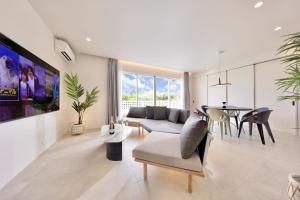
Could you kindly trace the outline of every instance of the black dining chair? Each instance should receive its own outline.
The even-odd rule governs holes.
[[[241,122],[242,121],[246,118],[249,117],[258,112],[266,111],[270,109],[267,107],[262,107],[255,109],[249,112],[242,116]],[[251,136],[252,134],[252,130],[253,124],[252,122],[248,122],[249,124],[249,132]]]
[[[201,108],[204,113],[207,114],[207,112],[208,106],[206,105],[202,105]]]
[[[274,144],[275,142],[268,120],[270,115],[273,110],[269,110],[268,108],[264,107],[261,108],[257,109],[252,111],[248,113],[243,116],[241,121],[240,124],[238,137],[240,137],[241,130],[243,126],[243,123],[248,122],[249,124],[249,131],[251,136],[252,134],[252,127],[253,123],[257,124],[257,127],[261,138],[262,144],[265,144],[264,136],[263,131],[263,126],[261,125],[264,125],[271,139]]]
[[[205,113],[196,108],[196,112],[195,113],[197,114],[203,119],[208,122],[208,114]]]

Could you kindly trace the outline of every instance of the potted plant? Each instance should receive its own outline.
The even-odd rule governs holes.
[[[276,84],[277,84],[279,90],[281,90],[286,94],[284,95],[279,97],[280,100],[290,100],[294,101],[300,99],[300,69],[297,67],[300,66],[300,32],[298,32],[285,36],[288,37],[284,40],[284,44],[278,49],[278,53],[282,53],[288,55],[282,58],[282,63],[287,65],[287,68],[285,72],[288,76],[287,77],[276,80]]]
[[[72,107],[77,113],[78,115],[78,122],[72,125],[72,129],[71,131],[72,135],[82,134],[84,132],[83,121],[83,116],[85,112],[88,108],[92,106],[96,103],[98,96],[99,91],[97,87],[94,87],[90,93],[87,89],[85,93],[85,91],[84,87],[79,83],[79,78],[77,74],[73,74],[73,73],[70,74],[66,73],[65,76],[64,80],[66,87],[66,92],[67,96],[73,100]],[[85,95],[85,99],[83,102],[82,100],[84,93]]]

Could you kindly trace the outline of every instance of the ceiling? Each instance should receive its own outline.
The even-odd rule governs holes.
[[[186,71],[197,71],[207,67],[217,65],[218,61],[217,52],[221,50],[226,50],[224,57],[225,63],[231,63],[268,52],[275,55],[277,49],[282,42],[282,35],[294,32],[300,31],[300,0],[264,0],[264,5],[257,9],[253,7],[257,0],[90,0],[86,1],[78,0],[28,0],[56,36],[66,39],[77,52],[132,61],[152,65],[156,65]],[[283,26],[281,31],[273,31],[276,26]],[[92,41],[86,42],[86,37],[90,37]]]

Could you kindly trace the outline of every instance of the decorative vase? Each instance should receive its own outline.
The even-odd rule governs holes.
[[[223,105],[222,108],[226,108],[227,106],[227,102],[222,102]]]
[[[83,133],[84,131],[84,125],[82,124],[73,124],[71,130],[71,134],[74,135],[79,135]]]

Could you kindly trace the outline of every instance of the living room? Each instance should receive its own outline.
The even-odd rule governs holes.
[[[110,1],[105,0],[84,2],[67,0],[56,1],[24,0],[3,0],[1,15],[0,59],[5,67],[0,69],[0,199],[200,199],[300,199],[299,115],[298,94],[299,35],[300,26],[298,22],[300,1],[290,0],[205,1]],[[8,76],[16,86],[10,88],[5,82]],[[32,84],[39,85],[39,89],[30,90]],[[29,81],[33,74],[35,81]]]

